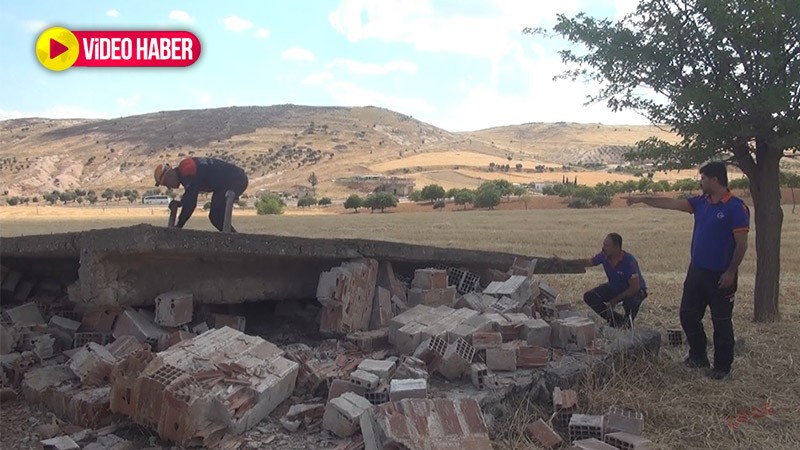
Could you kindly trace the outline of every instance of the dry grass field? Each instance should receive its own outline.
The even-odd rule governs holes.
[[[796,449],[800,440],[800,429],[795,427],[800,405],[800,366],[793,360],[800,355],[796,324],[800,318],[800,214],[791,214],[791,205],[785,211],[782,246],[781,307],[783,321],[773,324],[752,323],[752,301],[755,267],[754,232],[750,236],[750,247],[741,268],[740,287],[733,319],[736,335],[746,337],[746,351],[735,359],[732,380],[711,382],[702,372],[685,369],[681,364],[685,349],[664,347],[654,363],[633,362],[617,371],[612,380],[602,383],[590,379],[579,390],[581,408],[588,413],[603,413],[611,405],[634,408],[645,414],[644,434],[663,449]],[[256,216],[246,211],[236,211],[234,225],[242,232],[319,237],[340,237],[379,239],[444,246],[505,251],[542,256],[555,254],[567,258],[588,257],[599,251],[604,234],[613,231],[623,234],[624,248],[636,256],[651,290],[637,323],[660,330],[679,326],[678,311],[683,278],[688,263],[692,218],[687,214],[638,207],[595,210],[513,210],[422,213],[296,214],[280,216]],[[36,234],[104,227],[125,226],[143,222],[161,225],[167,220],[164,213],[143,208],[88,215],[65,212],[50,214],[14,214],[15,208],[0,208],[0,235]],[[515,414],[506,421],[495,436],[497,449],[536,449],[521,433],[530,418],[549,417],[549,412],[522,399]],[[602,269],[592,268],[585,275],[541,276],[581,311],[589,311],[581,302],[582,292],[603,281]],[[766,403],[771,404],[774,412],[729,430],[725,418]],[[189,222],[190,228],[212,229],[202,211]],[[712,336],[709,314],[705,320],[707,333]]]

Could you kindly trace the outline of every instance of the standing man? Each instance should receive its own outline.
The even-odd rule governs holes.
[[[694,224],[691,248],[691,262],[685,279],[680,309],[681,324],[689,344],[689,356],[684,362],[689,368],[702,368],[710,366],[706,350],[707,340],[702,321],[706,308],[710,307],[713,325],[714,359],[713,370],[709,372],[710,378],[719,380],[729,376],[734,356],[734,335],[732,319],[734,297],[738,284],[738,268],[746,252],[750,218],[749,208],[742,200],[732,195],[728,187],[726,166],[721,162],[711,162],[699,168],[702,194],[685,200],[653,197],[628,197],[628,205],[643,203],[657,208],[683,211],[694,215]]]
[[[169,188],[175,189],[182,185],[186,188],[178,205],[181,209],[176,226],[181,229],[193,214],[197,204],[197,200],[199,192],[213,192],[212,197],[209,218],[213,226],[222,232],[224,224],[226,199],[226,192],[229,190],[234,192],[236,199],[244,192],[248,185],[248,178],[244,170],[235,165],[219,159],[200,157],[193,157],[182,160],[177,167],[173,168],[166,164],[160,164],[154,169],[155,186],[163,185]],[[232,233],[237,231],[231,226]]]
[[[592,267],[602,264],[609,282],[600,285],[584,294],[584,301],[588,305],[613,327],[621,328],[630,326],[638,313],[641,303],[647,296],[647,288],[636,259],[633,255],[622,250],[622,237],[617,233],[609,233],[602,242],[602,251],[590,259],[564,260],[556,256],[556,260],[563,264],[581,264],[585,267]],[[625,317],[614,310],[615,305],[622,302],[625,313]]]

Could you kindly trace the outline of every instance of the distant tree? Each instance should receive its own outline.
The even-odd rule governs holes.
[[[302,208],[316,205],[317,201],[314,197],[310,196],[304,196],[297,201],[297,206]]]
[[[511,195],[513,195],[517,197],[521,197],[523,195],[527,192],[527,188],[520,186],[512,186]]]
[[[112,189],[108,188],[102,192],[101,197],[106,200],[106,202],[110,201],[114,196],[114,192]]]
[[[433,201],[444,198],[446,193],[443,187],[437,184],[431,184],[423,187],[421,191],[421,198],[424,200],[428,200]]]
[[[461,189],[457,188],[451,188],[446,192],[445,197],[449,199],[454,199],[456,195]]]
[[[331,205],[332,203],[332,199],[328,197],[323,197],[319,199],[318,204],[318,205],[323,206]]]
[[[11,206],[15,206],[19,204],[19,197],[15,196],[11,197],[6,199],[7,203]]]
[[[533,200],[533,196],[529,193],[527,191],[522,195],[520,196],[520,200],[522,201],[524,205],[526,210],[528,209],[528,204]]]
[[[421,191],[417,190],[413,190],[410,194],[409,192],[408,198],[409,200],[415,202],[419,202],[423,200],[422,197]]]
[[[346,209],[353,209],[357,213],[359,208],[363,207],[364,201],[360,196],[356,194],[352,194],[345,200],[344,207]]]
[[[284,210],[285,204],[281,198],[275,195],[271,194],[264,197],[259,200],[255,205],[256,209],[258,215],[278,215],[283,214]]]
[[[124,192],[123,191],[118,189],[119,190],[114,190],[114,197],[118,202],[124,196]]]
[[[475,192],[469,189],[458,189],[454,196],[454,203],[457,205],[463,205],[466,211],[466,204],[474,204],[475,200]]]
[[[476,191],[475,198],[473,205],[477,208],[487,208],[491,209],[500,204],[501,196],[501,191],[497,184],[491,181],[483,183]]]
[[[446,207],[446,203],[444,199],[439,199],[433,202],[433,209],[435,210],[439,209],[443,209]]]
[[[364,206],[369,208],[374,211],[375,209],[379,209],[383,213],[386,208],[396,207],[398,203],[398,199],[393,194],[386,192],[377,192],[369,195],[364,202]]]
[[[308,177],[308,181],[311,185],[314,193],[314,197],[316,194],[316,187],[318,183],[318,181],[317,177],[313,171],[312,174]]]
[[[522,163],[517,163],[515,166],[515,168],[517,172],[521,172],[523,167]]]

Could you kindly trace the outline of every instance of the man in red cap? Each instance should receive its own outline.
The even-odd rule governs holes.
[[[203,192],[212,192],[212,197],[209,218],[213,226],[219,230],[223,230],[225,214],[226,192],[231,190],[235,195],[235,200],[244,192],[248,185],[248,178],[244,170],[235,165],[219,159],[200,157],[183,159],[175,169],[166,164],[159,164],[155,169],[154,175],[156,186],[162,185],[176,190],[182,184],[186,190],[177,206],[182,207],[176,226],[181,229],[190,218],[196,208],[198,193]],[[231,232],[237,231],[231,226]]]

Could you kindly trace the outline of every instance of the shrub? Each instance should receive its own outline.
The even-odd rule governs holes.
[[[257,202],[255,206],[257,211],[257,214],[261,215],[265,215],[269,214],[274,215],[278,215],[283,214],[284,210],[285,204],[281,198],[277,196],[273,195],[269,195],[264,197]]]

